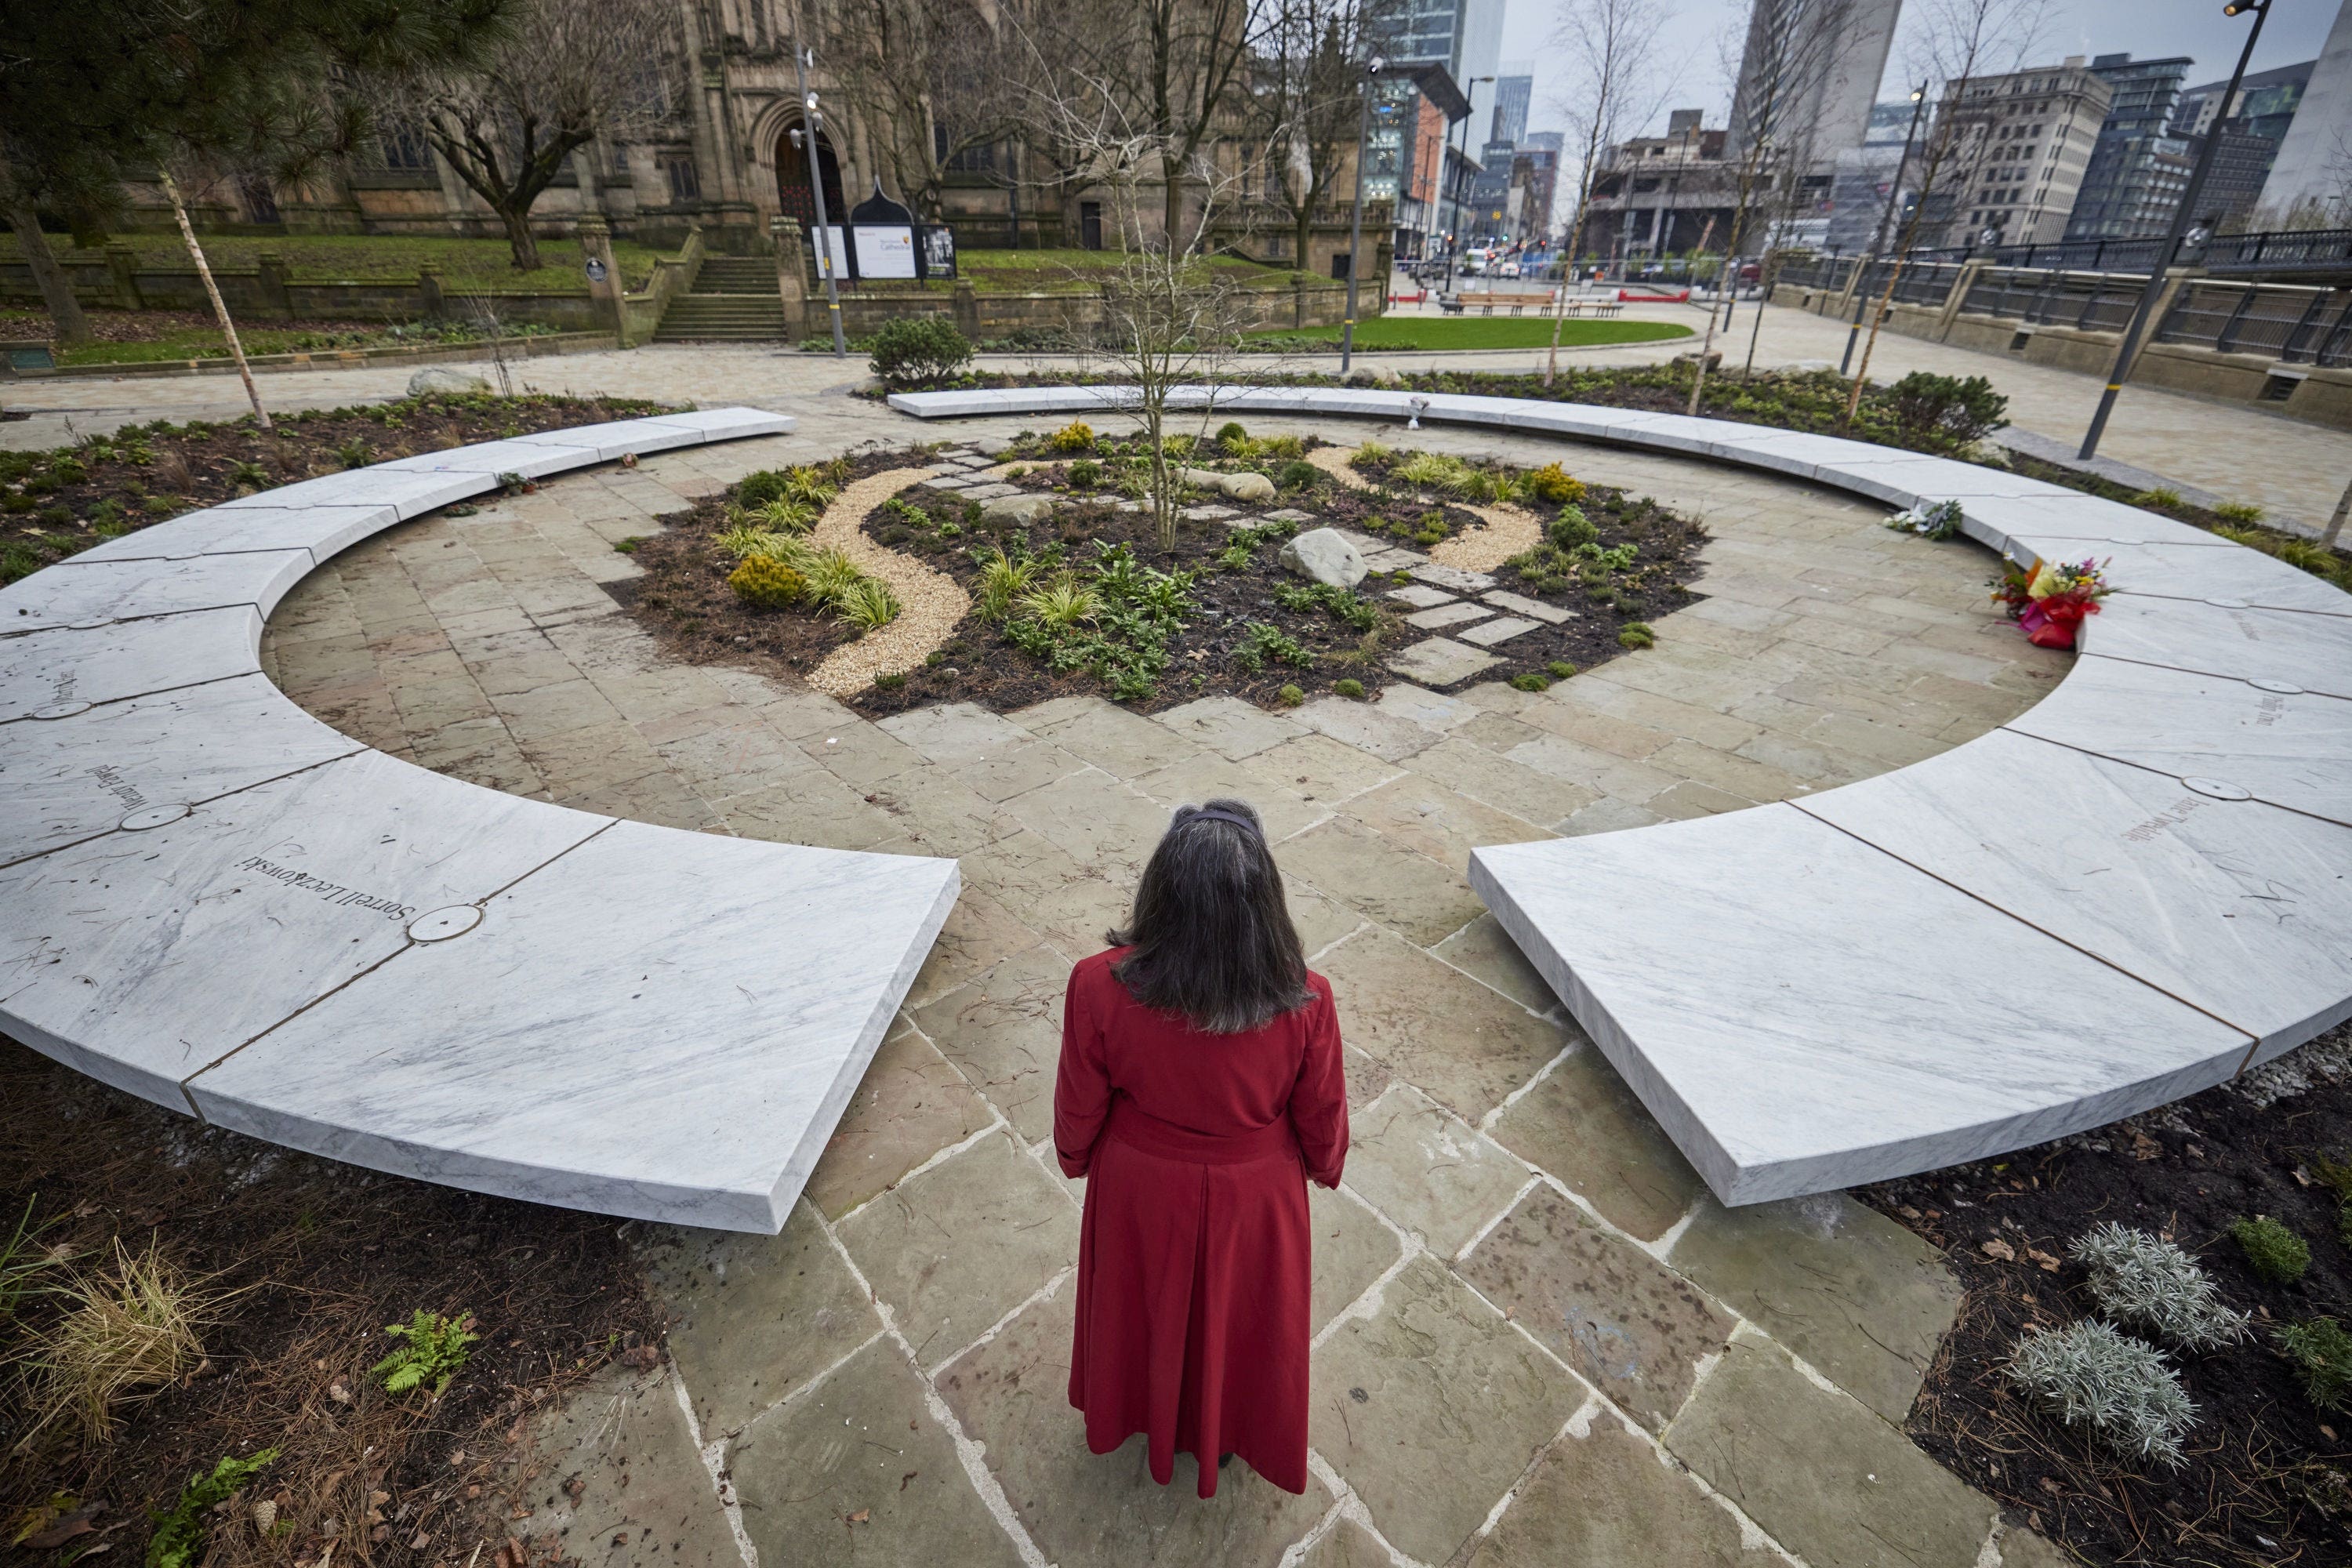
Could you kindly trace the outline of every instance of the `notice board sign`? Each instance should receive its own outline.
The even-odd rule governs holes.
[[[954,236],[952,229],[945,226],[926,226],[918,229],[921,277],[929,279],[954,279],[957,276]]]
[[[917,276],[914,228],[910,226],[877,226],[858,225],[852,227],[853,252],[856,277],[876,279],[914,279]]]

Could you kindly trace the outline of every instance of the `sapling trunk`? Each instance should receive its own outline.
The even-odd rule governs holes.
[[[269,416],[261,402],[239,338],[188,216],[175,181],[168,169],[161,172],[161,184],[172,206],[186,247],[194,261],[253,408],[259,429],[267,434],[274,428]]]

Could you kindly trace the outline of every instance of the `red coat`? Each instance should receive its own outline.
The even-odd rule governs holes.
[[[1337,1186],[1349,1140],[1340,1038],[1328,982],[1309,973],[1312,1002],[1245,1035],[1212,1035],[1135,1002],[1110,973],[1123,948],[1082,960],[1069,979],[1055,1098],[1055,1141],[1064,1172],[1087,1180],[1077,1278],[1070,1402],[1085,1414],[1089,1449],[1108,1454],[1138,1431],[1147,1433],[1150,1473],[1165,1486],[1180,1449],[1197,1457],[1200,1497],[1214,1495],[1221,1455],[1233,1452],[1277,1486],[1297,1494],[1307,1488],[1312,1241],[1305,1181]]]

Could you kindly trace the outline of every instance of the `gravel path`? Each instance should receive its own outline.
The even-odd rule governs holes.
[[[864,533],[861,524],[866,516],[892,495],[936,475],[937,468],[924,467],[886,470],[846,485],[826,509],[810,537],[813,545],[839,549],[859,567],[887,584],[903,607],[898,619],[834,651],[807,676],[809,686],[840,700],[868,688],[877,677],[909,672],[946,642],[971,606],[969,595],[949,576],[911,557],[886,548]]]
[[[1465,571],[1489,572],[1507,560],[1534,547],[1542,541],[1542,521],[1533,514],[1514,507],[1487,507],[1449,501],[1478,517],[1484,526],[1444,539],[1428,552],[1434,563]],[[1310,450],[1306,460],[1349,489],[1366,492],[1375,488],[1348,465],[1352,449],[1328,445]]]

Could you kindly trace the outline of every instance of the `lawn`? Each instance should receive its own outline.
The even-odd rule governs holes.
[[[1549,346],[1554,322],[1546,317],[1376,317],[1359,323],[1354,343],[1360,348],[1432,351],[1451,350],[1493,350]],[[1692,329],[1680,324],[1639,321],[1568,319],[1559,323],[1561,347],[1646,342],[1690,336]],[[1335,325],[1259,334],[1337,341],[1341,330]]]
[[[356,281],[412,279],[427,261],[439,268],[445,287],[457,289],[585,294],[587,288],[581,248],[577,240],[544,238],[539,243],[543,267],[530,272],[514,271],[506,240],[396,236],[293,235],[278,237],[201,236],[209,264],[225,271],[252,271],[264,253],[283,257],[296,280]],[[176,233],[147,232],[111,237],[113,241],[131,245],[143,267],[186,268],[191,262]],[[644,288],[657,259],[674,253],[617,238],[613,243],[614,255],[629,289]],[[17,260],[22,254],[14,235],[0,235],[0,260]],[[60,235],[50,238],[61,260],[72,261],[78,255]]]
[[[957,255],[958,278],[971,281],[979,293],[1086,293],[1100,287],[1097,275],[1120,264],[1124,253],[1068,248],[1033,250],[963,248]],[[1220,256],[1202,258],[1202,264],[1245,288],[1289,288],[1293,275],[1288,269],[1266,267],[1240,258]],[[867,283],[857,285],[861,291],[949,291],[954,285],[943,281]]]
[[[95,341],[76,348],[53,351],[59,365],[124,364],[227,357],[226,340],[209,313],[184,311],[120,311],[93,310],[87,312]],[[313,321],[279,324],[239,321],[239,338],[248,356],[294,352],[328,353],[341,349],[478,342],[481,334],[468,323],[393,323],[348,321]],[[49,338],[53,330],[49,318],[40,310],[0,310],[0,338],[28,340]],[[514,335],[537,335],[555,330],[532,323],[509,327]]]

